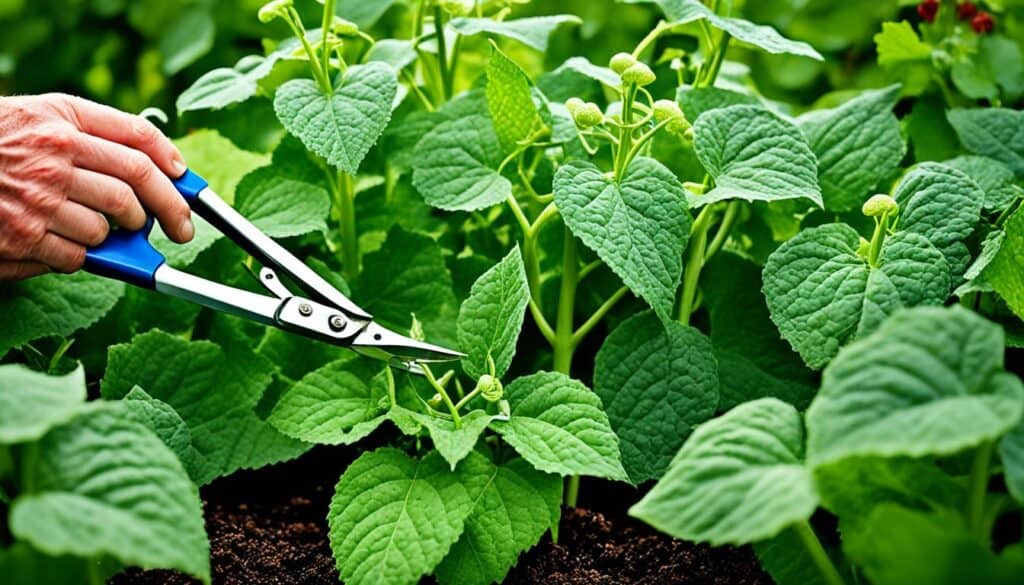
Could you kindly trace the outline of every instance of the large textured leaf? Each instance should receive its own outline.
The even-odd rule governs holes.
[[[995,256],[991,262],[984,270],[983,275],[1011,309],[1019,317],[1024,318],[1024,222],[1024,210],[1017,209],[1004,224],[1005,237]]]
[[[564,24],[578,24],[582,22],[577,16],[564,14],[558,15],[522,18],[502,21],[497,21],[490,18],[454,18],[448,25],[459,34],[470,36],[483,33],[487,33],[516,40],[543,53],[547,51],[548,38],[555,29]]]
[[[920,308],[903,311],[890,318],[875,333],[847,347],[825,370],[822,389],[807,412],[809,462],[820,465],[852,456],[904,456],[947,455],[1003,435],[1019,421],[1024,403],[1024,388],[1018,378],[1003,371],[1003,329],[964,309],[958,308]]]
[[[784,530],[776,536],[753,544],[754,551],[763,569],[770,574],[776,585],[828,585],[817,566],[807,552],[806,546],[798,533],[793,530]]]
[[[677,90],[676,99],[689,121],[695,121],[706,111],[737,105],[759,105],[759,100],[755,95],[742,93],[717,87],[703,87],[699,88],[681,87]]]
[[[695,199],[696,204],[701,205],[728,199],[741,199],[749,201],[775,201],[789,199],[804,199],[820,207],[823,203],[818,181],[817,158],[798,127],[760,106],[737,105],[705,112],[694,123],[694,147],[701,162],[716,183],[713,190]]]
[[[475,378],[489,372],[488,356],[494,362],[496,376],[500,377],[506,372],[513,358],[530,295],[521,254],[517,246],[501,261],[478,278],[473,285],[468,298],[462,303],[457,321],[459,345],[467,354],[462,363],[467,374]]]
[[[486,97],[490,114],[503,151],[509,153],[515,150],[518,142],[526,138],[535,127],[542,124],[539,114],[531,96],[529,79],[519,66],[492,44],[490,60],[487,69]]]
[[[942,304],[950,294],[949,270],[940,252],[922,235],[902,232],[887,238],[882,251],[878,268],[872,268],[857,252],[860,238],[854,230],[844,224],[829,224],[803,231],[771,254],[765,266],[763,290],[771,315],[781,334],[801,356],[809,367],[817,369],[825,365],[843,345],[872,330],[888,315],[905,305]]]
[[[387,126],[397,88],[396,72],[382,61],[349,67],[340,86],[331,95],[325,94],[312,79],[295,79],[283,84],[275,93],[274,106],[278,117],[289,133],[299,138],[306,147],[326,159],[329,164],[354,175],[367,153]]]
[[[177,456],[191,476],[195,465],[195,452],[191,439],[191,434],[186,424],[172,407],[166,403],[152,397],[137,385],[124,398],[122,402],[127,412],[134,416],[135,420],[148,428]]]
[[[669,471],[642,500],[630,509],[630,514],[677,538],[719,544],[744,544],[772,537],[788,526],[808,519],[817,506],[818,498],[810,473],[803,466],[804,434],[800,415],[793,406],[772,398],[765,398],[740,405],[722,416],[700,425],[685,443]]]
[[[1014,171],[1018,178],[1024,177],[1024,112],[1003,108],[981,108],[977,109],[955,109],[948,111],[947,117],[966,149],[975,154],[998,160]]]
[[[328,515],[329,537],[341,578],[349,585],[388,583],[413,585],[439,563],[463,531],[463,524],[474,504],[456,475],[436,453],[430,453],[420,460],[414,459],[395,449],[382,448],[364,454],[349,466],[337,484]]]
[[[494,427],[512,447],[538,470],[563,475],[579,474],[621,480],[628,479],[621,463],[618,441],[603,410],[600,398],[581,383],[560,373],[542,372],[518,378],[504,389],[511,406],[511,419],[504,423],[495,423]]]
[[[49,429],[70,419],[81,407],[86,398],[85,376],[84,369],[79,367],[64,376],[50,376],[18,364],[0,365],[0,445],[28,442],[39,438]]]
[[[718,411],[727,410],[743,402],[769,396],[780,399],[804,410],[817,390],[818,381],[813,372],[807,368],[799,356],[782,338],[776,326],[771,320],[762,289],[761,267],[733,253],[719,253],[702,268],[701,285],[710,320],[710,335],[718,363],[720,392]]]
[[[800,117],[797,122],[818,160],[818,176],[826,209],[833,211],[848,211],[859,207],[880,183],[897,168],[906,151],[898,120],[891,112],[900,95],[900,86],[891,86],[884,89],[865,92],[837,108],[811,112]]]
[[[325,232],[327,228],[326,220],[331,210],[330,195],[321,185],[291,178],[270,167],[263,167],[251,173],[239,184],[236,201],[238,211],[269,236],[276,238],[292,237],[312,232]]]
[[[435,448],[453,470],[475,447],[480,436],[494,418],[482,410],[474,410],[462,416],[460,428],[456,428],[453,420],[408,409],[400,405],[391,409],[387,416],[399,429],[408,434],[418,434],[421,428],[425,428],[429,434]]]
[[[429,205],[442,209],[472,211],[492,206],[504,200],[512,194],[511,182],[496,171],[502,159],[501,144],[490,117],[486,112],[467,113],[463,116],[440,123],[424,136],[416,147],[417,155],[413,171],[413,184]]]
[[[189,342],[158,330],[134,337],[131,343],[112,346],[109,352],[107,369],[100,389],[105,398],[122,398],[138,385],[150,395],[172,406],[188,426],[197,455],[193,479],[199,486],[241,468],[253,468],[295,457],[309,447],[283,435],[257,416],[254,409],[271,381],[272,365],[257,356],[230,355],[215,344],[207,341]]]
[[[472,474],[474,487],[479,486],[475,493],[469,493],[474,503],[473,511],[466,520],[464,532],[434,573],[442,585],[488,585],[493,582],[501,582],[520,554],[536,544],[551,524],[546,501],[553,494],[561,494],[562,478],[537,471],[522,459],[518,458],[496,465],[479,453],[474,453],[462,465],[459,472],[464,476]]]
[[[947,166],[935,163],[922,163],[905,175],[897,187],[894,196],[900,207],[899,230],[922,234],[938,249],[942,252],[954,274],[961,274],[969,262],[970,254],[964,241],[973,231],[979,219],[985,195],[974,181],[962,172]]]
[[[326,444],[350,444],[370,434],[384,419],[388,406],[386,397],[387,391],[381,364],[367,358],[348,356],[309,373],[282,395],[266,421],[286,435],[306,442]]]
[[[1014,185],[1014,174],[1007,166],[991,158],[981,156],[965,155],[943,162],[943,164],[961,171],[975,181],[985,194],[983,208],[990,212],[1000,212],[1006,209],[1018,198],[1024,195],[1020,188]]]
[[[1023,420],[1001,439],[999,445],[999,455],[1004,467],[1005,479],[1008,490],[1018,502],[1024,502],[1024,422]]]
[[[195,81],[191,86],[179,95],[175,106],[179,114],[195,110],[218,109],[247,100],[258,92],[258,81],[269,75],[275,63],[282,56],[276,52],[268,56],[250,55],[242,58],[234,66],[215,69],[208,72]]]
[[[603,402],[613,429],[619,438],[623,465],[635,485],[661,476],[693,428],[713,415],[718,403],[718,366],[710,341],[696,329],[671,321],[663,324],[653,313],[646,312],[621,323],[608,337],[595,358],[594,389]]]
[[[124,284],[80,272],[72,275],[47,275],[20,282],[0,282],[0,340],[0,358],[12,348],[42,337],[53,336],[67,336],[98,321],[114,306],[124,293]]]
[[[126,564],[152,568],[175,568],[210,583],[209,550],[198,494],[175,455],[143,425],[134,421],[121,405],[103,404],[93,406],[61,426],[53,429],[38,442],[34,457],[27,460],[23,484],[25,489],[10,506],[10,532],[50,555],[70,554],[87,557],[113,556]]]
[[[692,221],[686,208],[685,193],[672,172],[653,159],[641,157],[631,162],[621,181],[617,183],[588,161],[573,161],[559,168],[554,178],[554,196],[556,204],[570,230],[598,255],[633,291],[646,300],[662,319],[669,320],[682,271],[682,254],[686,246]]]
[[[806,43],[785,38],[772,27],[755,24],[741,18],[725,17],[717,14],[698,0],[624,0],[633,3],[655,2],[662,10],[668,19],[675,24],[680,24],[705,19],[714,27],[729,33],[738,40],[774,54],[788,54],[808,57],[818,60],[823,60],[822,56],[812,47]]]

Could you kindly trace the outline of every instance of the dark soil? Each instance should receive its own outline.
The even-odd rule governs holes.
[[[241,472],[202,488],[207,530],[210,536],[213,580],[216,585],[337,585],[338,577],[327,539],[326,513],[335,482],[352,458],[352,451],[318,447],[298,460],[255,471]],[[771,585],[771,579],[762,572],[750,548],[711,548],[668,538],[625,516],[625,510],[639,496],[636,491],[602,482],[584,484],[582,505],[589,507],[565,511],[557,546],[548,537],[521,558],[504,583],[516,585],[618,585],[637,584],[668,585]],[[110,585],[191,585],[197,582],[176,572],[130,570],[111,579]]]

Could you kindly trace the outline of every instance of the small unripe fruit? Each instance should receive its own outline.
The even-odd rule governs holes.
[[[571,115],[574,115],[577,110],[584,106],[585,102],[581,99],[577,97],[571,97],[564,103],[567,109]]]
[[[600,108],[594,103],[587,102],[577,107],[572,113],[573,119],[577,126],[581,128],[590,128],[599,124],[603,121],[604,117]]]
[[[477,389],[482,397],[489,402],[498,402],[503,396],[503,386],[500,380],[488,374],[483,374],[478,380]]]
[[[670,133],[682,136],[691,126],[679,106],[675,101],[663,99],[655,101],[653,112],[655,120],[659,122],[667,122],[665,127]]]
[[[271,0],[259,9],[258,14],[258,19],[263,23],[268,23],[277,18],[285,16],[288,8],[292,7],[294,0]]]
[[[621,52],[614,55],[611,59],[609,63],[610,68],[616,73],[620,75],[627,69],[637,63],[637,59],[632,54]]]
[[[873,196],[863,204],[862,211],[865,216],[872,217],[881,217],[888,214],[898,213],[900,207],[895,200],[888,195],[882,194],[878,194]]]
[[[440,8],[452,16],[457,17],[461,17],[470,14],[475,6],[474,0],[439,0],[438,5]]]
[[[650,84],[654,82],[656,77],[653,71],[644,63],[637,62],[621,73],[621,79],[626,84],[635,84],[642,87]]]
[[[336,16],[331,30],[338,36],[346,36],[350,37],[356,35],[359,31],[358,25],[348,20]]]

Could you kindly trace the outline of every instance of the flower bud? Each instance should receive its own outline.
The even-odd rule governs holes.
[[[862,237],[860,237],[857,251],[857,255],[863,258],[868,259],[870,252],[870,241]]]
[[[667,121],[666,128],[670,133],[681,136],[685,134],[691,127],[683,112],[675,101],[663,99],[655,101],[654,106],[653,114],[656,121],[661,122]]]
[[[654,82],[656,77],[653,71],[644,63],[638,62],[625,70],[620,74],[622,81],[626,84],[636,84],[642,87],[650,84]]]
[[[339,36],[351,37],[359,33],[359,26],[355,23],[340,17],[335,17],[332,27],[332,32]]]
[[[287,9],[293,6],[293,0],[271,0],[259,9],[258,14],[259,21],[263,23],[268,23],[277,18],[283,18],[287,13]]]
[[[417,341],[425,341],[425,336],[422,324],[418,319],[414,313],[412,315],[412,323],[410,327],[409,333],[409,337]]]
[[[609,65],[614,72],[620,75],[626,70],[637,63],[637,59],[632,54],[621,52],[614,55],[611,59]]]
[[[600,108],[594,103],[588,102],[576,107],[572,114],[574,122],[581,128],[590,128],[599,124],[603,121],[604,117]]]
[[[567,109],[571,115],[575,115],[575,112],[585,104],[583,100],[577,97],[571,97],[564,103]]]
[[[872,217],[881,217],[888,214],[898,213],[900,207],[893,198],[888,195],[882,194],[878,194],[873,196],[862,205],[862,212],[865,216]]]
[[[427,401],[432,406],[436,407],[441,405],[443,401],[443,396],[439,393],[435,393],[432,398]]]
[[[460,17],[469,15],[475,6],[474,0],[438,0],[438,6],[453,17]]]
[[[484,399],[490,402],[498,402],[503,396],[503,386],[499,379],[488,374],[484,374],[479,378],[476,389]]]

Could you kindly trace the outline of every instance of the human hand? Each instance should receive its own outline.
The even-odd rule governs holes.
[[[63,93],[34,96],[0,97],[0,280],[25,278],[53,270],[70,273],[83,267],[87,247],[103,243],[110,229],[106,216],[123,228],[136,229],[143,227],[149,209],[170,239],[183,244],[195,234],[189,208],[168,177],[180,177],[187,169],[179,150],[149,120]]]

